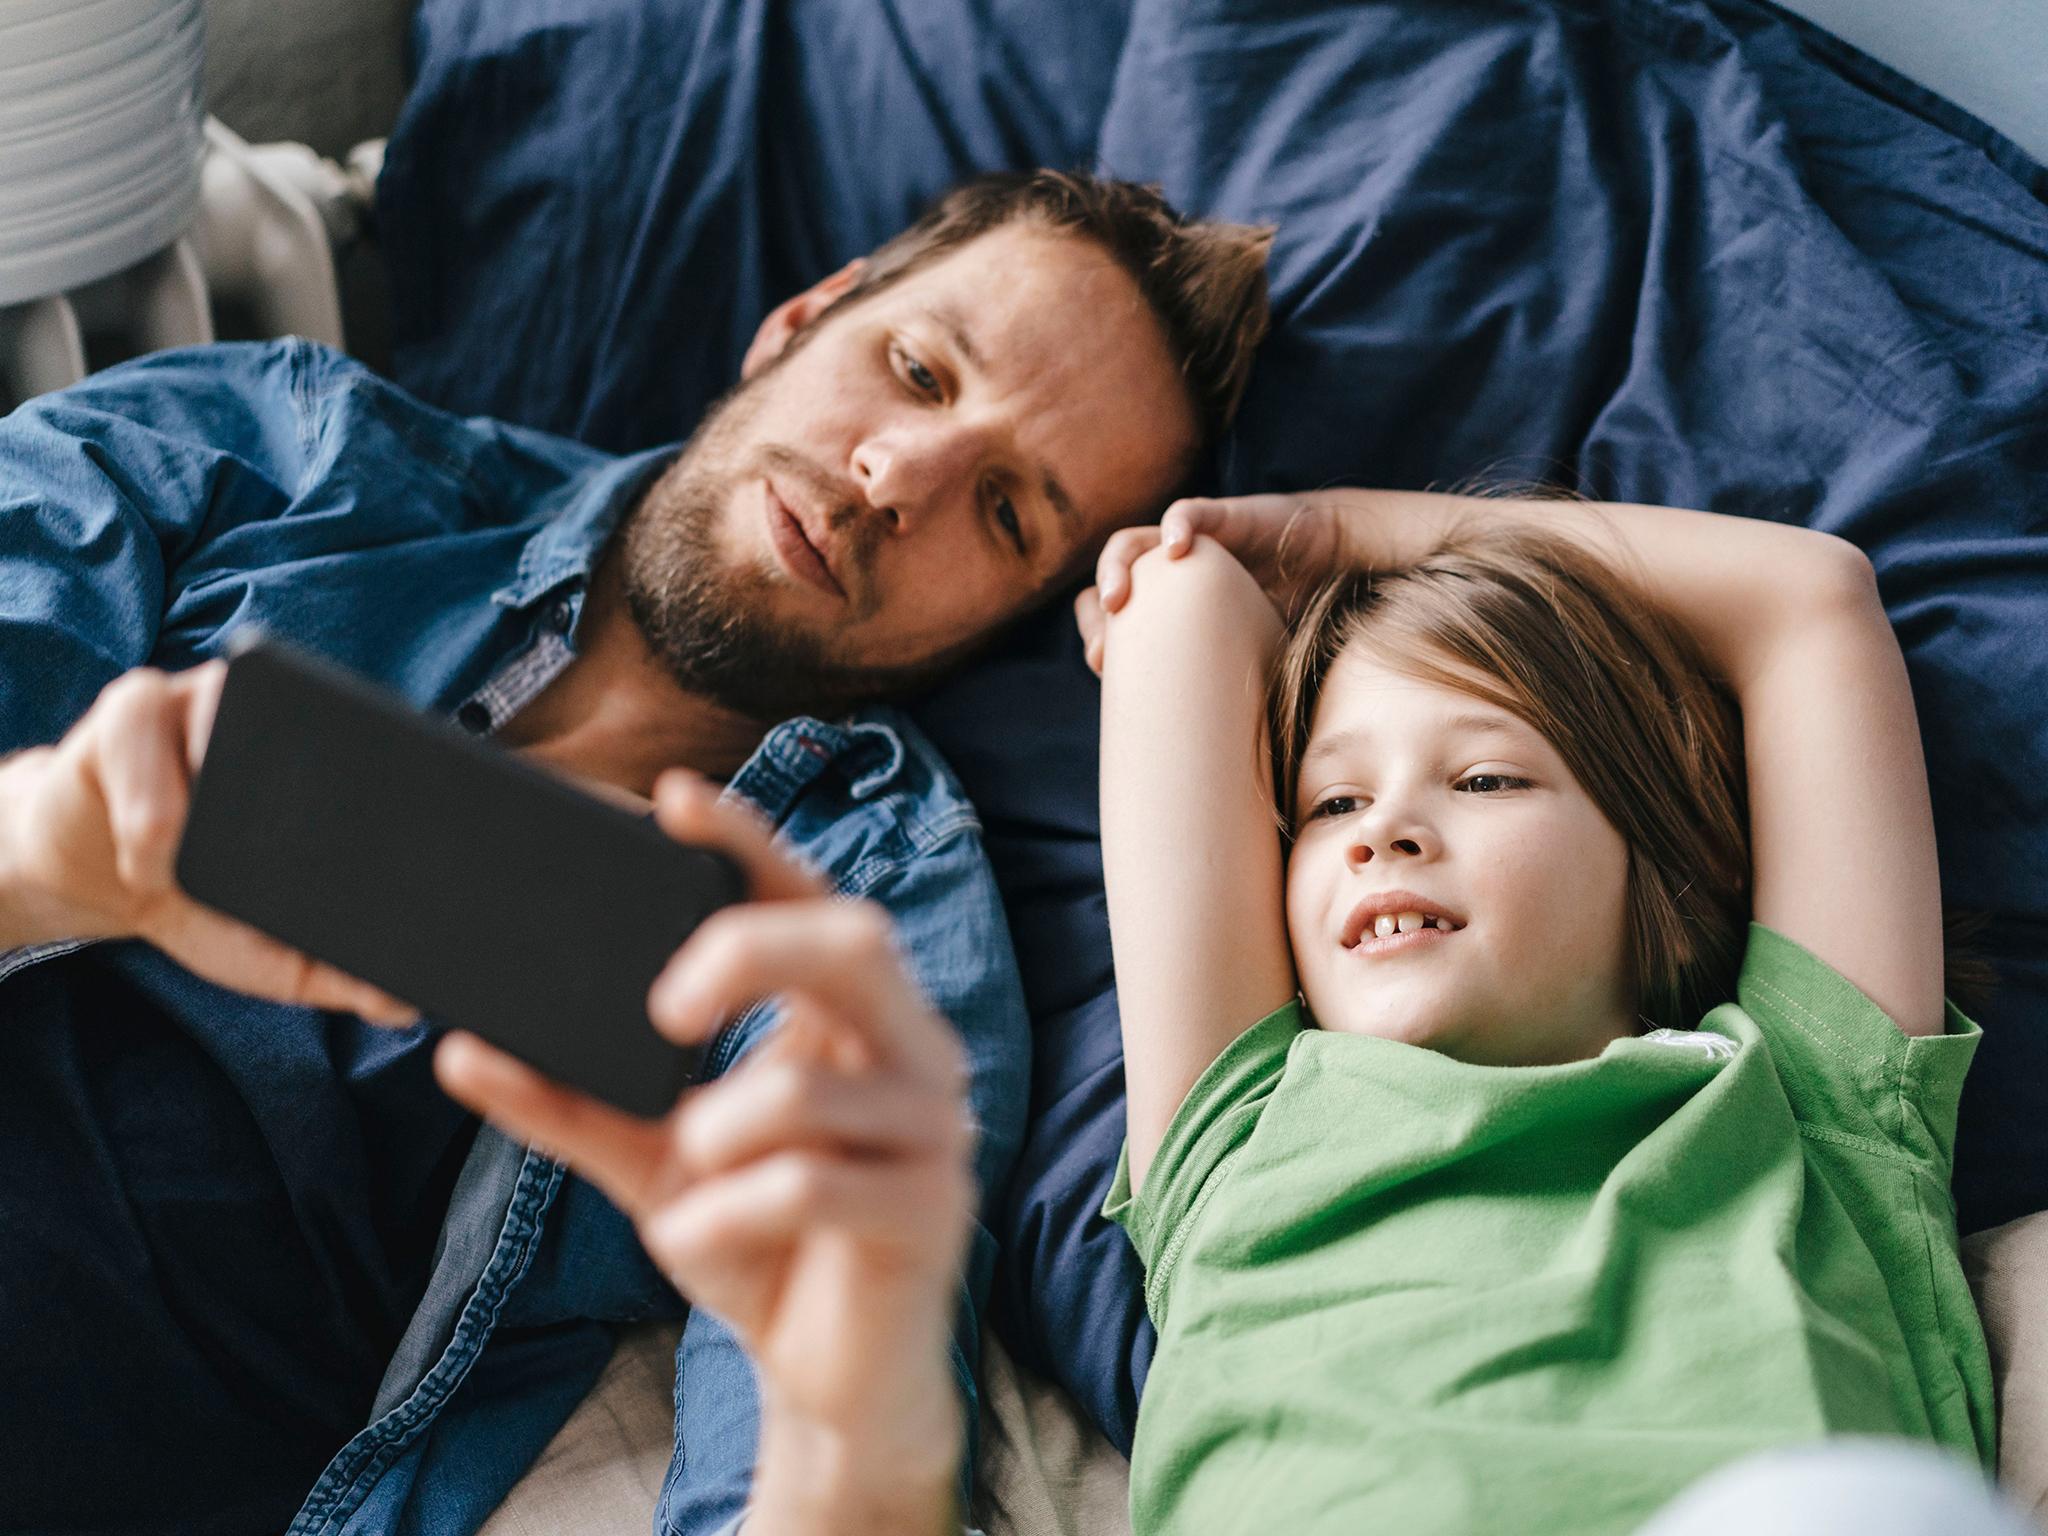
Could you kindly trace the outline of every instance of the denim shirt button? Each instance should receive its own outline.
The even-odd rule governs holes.
[[[491,729],[492,719],[490,709],[480,701],[472,699],[461,706],[454,717],[461,727],[472,734],[483,735]]]
[[[543,623],[546,629],[557,635],[566,635],[570,629],[573,617],[572,607],[567,599],[557,599],[548,606],[543,616]]]

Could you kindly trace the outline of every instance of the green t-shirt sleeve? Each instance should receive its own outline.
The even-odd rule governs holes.
[[[1932,1036],[1910,1037],[1860,989],[1796,942],[1762,925],[1752,923],[1738,985],[1738,1001],[1762,1031],[1795,1116],[1802,1125],[1829,1133],[1877,1141],[1928,1167],[1944,1185],[1949,1176],[1961,1088],[1982,1031],[1951,1004],[1946,1005],[1945,1031]]]
[[[1759,1029],[1805,1145],[1806,1162],[1852,1222],[1882,1274],[1897,1314],[1908,1359],[1893,1364],[1902,1398],[1920,1400],[1933,1438],[1958,1449],[1973,1447],[1989,1466],[1995,1455],[1995,1395],[1982,1329],[1961,1267],[1949,1184],[1960,1091],[1981,1031],[1950,1004],[1942,1034],[1910,1038],[1856,986],[1799,944],[1761,925],[1752,925],[1738,988],[1739,1005]]]
[[[1147,1305],[1156,1324],[1162,1316],[1165,1285],[1182,1242],[1228,1158],[1250,1136],[1283,1071],[1289,1049],[1304,1025],[1298,999],[1282,1006],[1245,1031],[1212,1062],[1185,1097],[1168,1126],[1140,1192],[1132,1193],[1127,1143],[1121,1152],[1103,1214],[1124,1227],[1146,1268]]]

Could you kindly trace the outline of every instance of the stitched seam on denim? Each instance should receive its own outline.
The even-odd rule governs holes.
[[[318,355],[311,342],[294,336],[286,344],[290,389],[295,411],[295,433],[302,454],[309,462],[314,456],[320,442],[318,399],[311,376],[311,364]],[[302,482],[291,487],[294,499],[305,490]]]
[[[100,940],[65,939],[18,947],[0,953],[0,981],[5,979],[35,964],[80,950]]]
[[[545,1228],[542,1218],[563,1178],[562,1167],[530,1153],[501,1226],[500,1245],[514,1224],[524,1227],[509,1257],[495,1253],[462,1312],[441,1358],[404,1403],[387,1415],[380,1432],[360,1449],[351,1463],[324,1475],[286,1535],[305,1536],[352,1515],[374,1489],[378,1477],[407,1450],[414,1432],[432,1422],[480,1357],[510,1291],[526,1273]],[[547,1171],[529,1185],[525,1170],[538,1160]]]
[[[515,1191],[500,1232],[518,1221],[529,1223],[509,1262],[510,1276],[493,1277],[498,1263],[490,1263],[462,1312],[442,1358],[404,1403],[387,1417],[388,1430],[360,1450],[355,1471],[344,1469],[333,1476],[340,1484],[321,1504],[309,1499],[307,1513],[324,1522],[331,1514],[345,1520],[374,1488],[376,1478],[403,1452],[413,1431],[431,1421],[477,1360],[513,1283],[524,1274],[543,1229],[540,1218],[561,1180],[561,1169],[550,1164],[538,1190]],[[463,1347],[481,1333],[474,1350]],[[291,1532],[300,1531],[302,1521],[294,1521]]]
[[[726,1072],[737,1057],[749,1023],[767,1010],[770,1005],[766,999],[753,1004],[737,1018],[720,1030],[707,1051],[704,1069],[697,1078],[698,1083],[710,1081]]]
[[[955,834],[964,827],[978,832],[982,829],[977,811],[954,795],[947,795],[937,816],[927,817],[892,810],[890,819],[896,830],[900,831],[916,850],[921,851]],[[883,805],[892,800],[915,799],[899,791],[882,798]],[[874,805],[873,799],[862,804]]]
[[[850,898],[863,896],[884,878],[905,868],[936,851],[948,841],[979,829],[970,815],[956,819],[928,841],[915,844],[907,854],[868,855],[856,860],[836,886],[836,894]]]

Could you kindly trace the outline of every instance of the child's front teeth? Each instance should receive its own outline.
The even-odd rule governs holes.
[[[1375,918],[1373,930],[1375,938],[1385,938],[1395,934],[1412,932],[1427,926],[1435,926],[1434,921],[1420,913],[1411,911],[1397,914],[1381,914]]]

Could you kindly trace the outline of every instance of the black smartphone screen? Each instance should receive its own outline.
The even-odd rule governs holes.
[[[191,896],[419,1007],[431,1023],[470,1030],[563,1082],[643,1116],[666,1113],[687,1081],[697,1054],[666,1041],[647,1019],[646,996],[652,981],[698,922],[744,894],[741,872],[723,853],[676,844],[649,819],[604,801],[333,666],[259,637],[233,656],[177,858],[177,880]]]

